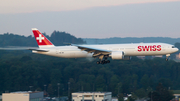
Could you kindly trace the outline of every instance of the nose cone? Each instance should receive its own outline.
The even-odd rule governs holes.
[[[176,52],[180,50],[177,48],[174,49],[175,53]]]

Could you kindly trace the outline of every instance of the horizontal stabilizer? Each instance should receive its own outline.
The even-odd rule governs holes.
[[[12,46],[8,47],[0,47],[0,50],[32,50],[42,52],[48,52],[50,50],[41,49],[37,47],[21,47]]]
[[[29,49],[29,50],[41,52],[48,52],[48,50],[36,49]]]

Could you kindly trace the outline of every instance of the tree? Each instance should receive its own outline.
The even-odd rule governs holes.
[[[141,79],[141,84],[144,89],[146,89],[149,85],[149,78],[147,74],[145,74]]]
[[[123,93],[121,93],[117,95],[118,99],[118,101],[124,101],[123,97],[124,97]]]
[[[135,95],[139,98],[144,98],[148,95],[147,94],[144,88],[141,88],[135,91]]]
[[[149,91],[148,97],[151,99],[148,101],[164,101],[160,99],[162,98],[161,97],[160,94],[156,91],[151,91],[150,93]]]
[[[159,83],[157,87],[156,86],[156,91],[153,91],[149,92],[148,96],[150,99],[150,101],[151,101],[151,99],[154,101],[169,101],[173,99],[173,95],[171,91],[169,91],[165,88],[163,87],[162,83]]]
[[[119,82],[118,76],[116,75],[113,75],[111,78],[110,83],[109,87],[110,85],[110,90],[115,92],[113,92],[114,94],[112,95],[115,95],[120,92],[121,87],[120,89],[121,85]]]
[[[54,93],[54,91],[52,87],[52,84],[49,84],[47,90],[48,93],[51,97]]]
[[[102,75],[98,75],[100,76],[97,76],[95,81],[96,85],[96,91],[103,91],[105,86],[105,80]]]

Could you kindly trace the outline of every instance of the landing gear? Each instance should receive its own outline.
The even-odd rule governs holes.
[[[95,63],[99,64],[103,64],[110,63],[110,60],[101,60],[103,61],[98,61]]]
[[[95,62],[98,64],[103,64],[110,63],[110,60],[104,59],[106,60],[102,60]]]
[[[98,64],[100,64],[100,61],[95,62]]]
[[[110,63],[110,60],[107,60],[107,63]]]
[[[105,64],[110,63],[110,60],[107,60],[109,56],[107,55],[102,55],[100,56],[99,57],[99,61],[95,62],[98,64]]]
[[[166,61],[168,61],[168,58],[166,58]]]
[[[170,54],[166,54],[166,61],[168,61]]]

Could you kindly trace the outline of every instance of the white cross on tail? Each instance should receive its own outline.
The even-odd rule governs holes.
[[[41,34],[38,35],[40,36],[35,39],[40,41],[39,42],[39,43],[43,42],[41,41],[44,40],[44,37],[41,36]]]

